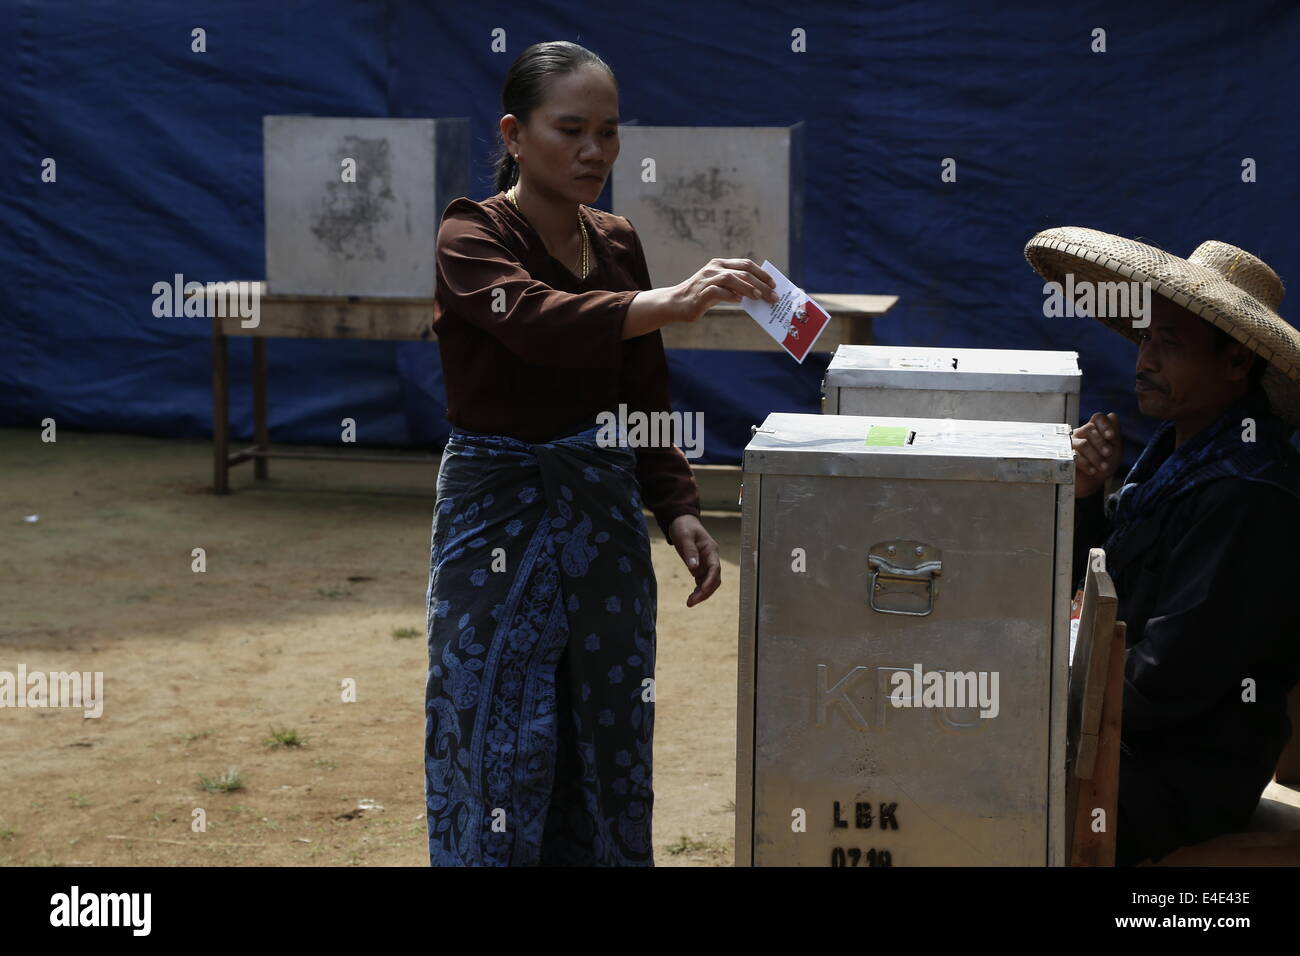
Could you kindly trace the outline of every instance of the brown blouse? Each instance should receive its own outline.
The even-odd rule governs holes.
[[[630,411],[671,411],[668,371],[660,331],[622,340],[622,326],[635,293],[652,288],[641,243],[629,220],[585,206],[579,207],[591,242],[588,277],[583,281],[549,253],[538,233],[502,192],[479,202],[461,196],[445,208],[438,233],[433,324],[441,355],[449,422],[468,431],[511,436],[534,444],[590,428],[601,410],[617,415],[620,402]],[[636,472],[644,500],[668,540],[670,521],[683,514],[700,515],[699,491],[684,453],[676,448],[636,448]]]

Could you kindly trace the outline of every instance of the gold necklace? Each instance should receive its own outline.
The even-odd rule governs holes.
[[[582,260],[582,272],[580,278],[585,280],[589,272],[589,239],[580,212],[577,217],[581,236]],[[507,191],[506,195],[520,212],[517,197],[517,183]]]

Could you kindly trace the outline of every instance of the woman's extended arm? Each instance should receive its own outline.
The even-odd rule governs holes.
[[[680,308],[673,300],[673,287],[663,287],[639,292],[633,299],[627,311],[623,326],[622,338],[627,339],[639,337],[679,321]]]
[[[743,297],[764,298],[771,302],[777,301],[771,277],[749,259],[712,259],[694,275],[678,285],[652,289],[638,293],[630,304],[623,325],[622,339],[634,338],[678,322],[695,322],[706,310],[720,302],[739,302]]]
[[[770,277],[748,259],[713,259],[694,275],[674,286],[641,290],[565,293],[533,278],[506,245],[489,213],[468,199],[456,199],[446,209],[437,240],[437,281],[434,322],[436,332],[441,311],[452,311],[497,339],[530,364],[575,368],[619,368],[623,340],[639,337],[676,322],[693,322],[719,301],[739,302],[743,296],[776,298],[771,292]]]

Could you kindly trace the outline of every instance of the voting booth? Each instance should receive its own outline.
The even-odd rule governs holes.
[[[467,119],[407,119],[270,115],[263,116],[266,290],[270,295],[375,296],[398,298],[431,298],[434,292],[436,239],[443,209],[454,199],[469,192],[469,128]]]
[[[1078,423],[1081,375],[1077,352],[847,345],[838,346],[822,383],[822,411],[827,414],[916,417],[1065,423],[1074,428]]]
[[[429,340],[436,274],[436,238],[443,211],[450,202],[468,191],[470,162],[468,119],[403,119],[264,115],[265,281],[251,283],[259,311],[255,323],[225,308],[212,311],[213,492],[230,493],[229,469],[252,461],[256,480],[269,478],[269,458],[429,462],[431,457],[273,448],[269,431],[267,340],[274,338],[390,340]],[[233,335],[252,339],[253,444],[232,450],[229,423],[230,370],[228,342]]]
[[[620,160],[612,167],[612,213],[629,218],[640,237],[653,285],[673,285],[691,276],[713,258],[747,258],[759,263],[770,258],[795,284],[803,286],[803,122],[787,127],[657,127],[629,124],[620,127]]]
[[[1065,424],[773,413],[756,429],[743,457],[737,776],[736,864],[821,866],[1060,865],[1064,850],[1064,765],[1074,469],[1069,430]]]

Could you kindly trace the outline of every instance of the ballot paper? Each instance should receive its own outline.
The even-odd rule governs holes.
[[[741,299],[741,307],[777,342],[801,364],[830,320],[828,314],[787,278],[769,261],[765,260],[760,267],[773,278],[778,301],[774,303],[747,297]]]

